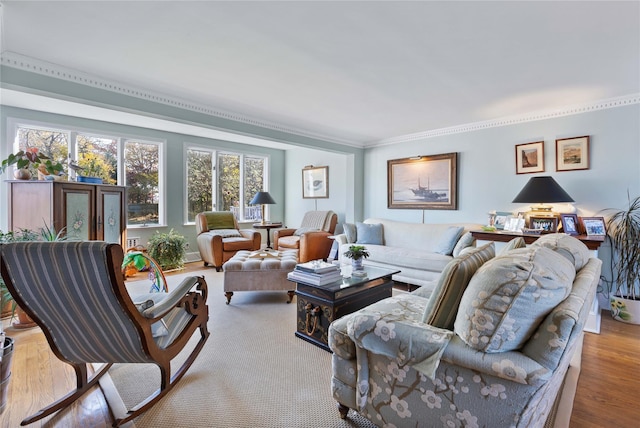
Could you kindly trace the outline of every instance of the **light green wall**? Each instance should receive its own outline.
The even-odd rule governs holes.
[[[508,211],[526,211],[529,207],[510,202],[533,175],[551,175],[573,197],[579,216],[594,215],[606,207],[624,207],[628,190],[632,196],[640,194],[640,104],[626,106],[555,118],[438,137],[369,149],[365,154],[364,217],[380,217],[415,222],[429,222],[441,223],[462,221],[485,223],[489,210]],[[430,155],[450,152],[459,152],[458,175],[459,210],[454,211],[387,209],[387,161],[419,155]],[[555,139],[590,135],[590,166],[589,170],[555,172]],[[515,144],[544,141],[544,173],[516,175],[515,170]]]
[[[127,235],[140,237],[144,244],[156,230],[164,232],[172,228],[187,237],[192,251],[197,251],[194,225],[184,225],[184,202],[185,194],[184,183],[185,169],[184,150],[185,142],[213,148],[268,156],[270,165],[270,192],[276,200],[285,200],[285,185],[284,178],[280,171],[284,170],[285,152],[279,150],[187,135],[79,118],[11,107],[3,106],[0,115],[1,124],[0,135],[8,135],[7,118],[48,123],[76,129],[80,129],[112,135],[166,141],[165,162],[166,193],[167,197],[166,212],[167,227],[156,227],[129,229]],[[284,214],[284,206],[275,204],[271,209],[272,217],[281,218]],[[7,210],[3,209],[0,212],[0,230],[7,230]],[[0,200],[6,201],[8,196],[6,183],[2,182],[0,186]],[[0,153],[1,158],[6,158],[8,143]]]

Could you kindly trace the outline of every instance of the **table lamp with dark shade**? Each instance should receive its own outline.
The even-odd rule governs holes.
[[[560,216],[556,213],[552,212],[552,207],[547,203],[566,203],[574,201],[562,187],[550,176],[540,176],[536,177],[532,177],[513,200],[512,203],[528,203],[535,204],[527,214],[526,212],[527,219],[532,216],[555,217]]]
[[[261,224],[266,224],[265,215],[265,205],[268,204],[276,204],[276,203],[269,193],[265,191],[258,191],[250,202],[251,205],[256,205],[261,204]]]

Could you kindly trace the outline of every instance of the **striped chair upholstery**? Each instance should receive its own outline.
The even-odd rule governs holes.
[[[69,242],[19,242],[0,245],[0,265],[3,278],[16,302],[42,329],[53,351],[59,359],[75,367],[78,382],[75,399],[81,395],[103,375],[112,363],[156,363],[160,368],[163,387],[152,396],[152,400],[159,400],[179,379],[195,359],[209,335],[207,328],[208,308],[206,304],[207,288],[203,278],[189,277],[156,304],[140,312],[127,292],[121,270],[123,252],[120,246],[99,241]],[[197,329],[201,331],[201,338],[184,365],[171,377],[170,360],[181,351]],[[22,422],[30,423],[42,418],[72,403],[67,396],[28,418]],[[89,380],[86,367],[87,363],[108,363]],[[151,326],[162,322],[169,330],[163,336],[153,337]],[[141,409],[116,418],[117,425],[127,422],[149,407]]]

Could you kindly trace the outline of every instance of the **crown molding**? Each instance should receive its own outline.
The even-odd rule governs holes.
[[[431,138],[448,135],[476,131],[490,128],[506,126],[528,122],[550,119],[565,116],[580,114],[593,111],[619,107],[640,103],[640,93],[613,98],[593,102],[566,106],[560,108],[547,110],[472,123],[437,129],[390,138],[369,144],[368,147],[382,146],[402,143]]]
[[[51,63],[12,52],[1,52],[0,63],[5,66],[56,78],[149,101],[253,126],[295,135],[358,148],[367,148],[404,143],[448,135],[477,131],[492,128],[561,117],[640,103],[640,93],[547,110],[443,128],[404,135],[363,144],[341,139],[243,115],[235,112],[227,111],[156,92],[109,80]]]
[[[309,138],[318,139],[333,143],[355,147],[362,148],[362,145],[350,141],[287,126],[277,123],[251,117],[234,112],[227,111],[149,90],[102,78],[62,66],[12,52],[7,51],[0,54],[0,64],[5,66],[76,83],[95,88],[114,92],[148,101],[162,104],[177,108],[249,125]]]

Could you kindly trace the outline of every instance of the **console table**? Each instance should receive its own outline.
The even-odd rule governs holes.
[[[526,244],[531,244],[542,235],[512,232],[496,231],[497,232],[483,231],[471,231],[472,236],[478,240],[501,242],[508,242],[517,237],[522,237]],[[572,235],[582,242],[591,250],[597,250],[604,241],[605,236],[581,235]]]
[[[526,244],[531,244],[542,235],[502,231],[491,232],[489,231],[470,231],[473,237],[480,241],[508,242],[517,237],[522,237]],[[600,308],[597,295],[589,314],[584,330],[593,333],[599,333],[601,319]],[[583,235],[572,235],[587,246],[593,253],[594,257],[597,257],[597,250],[605,240],[605,236]]]

